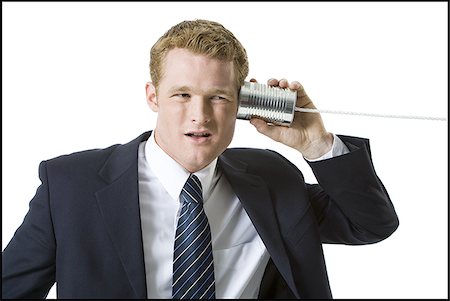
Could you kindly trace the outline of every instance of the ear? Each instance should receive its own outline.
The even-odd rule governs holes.
[[[156,93],[156,89],[155,85],[151,82],[147,82],[145,86],[146,92],[146,97],[147,103],[154,112],[158,112],[159,109],[158,104]]]

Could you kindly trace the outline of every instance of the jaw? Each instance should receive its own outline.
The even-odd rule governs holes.
[[[217,156],[216,154],[211,152],[211,150],[201,147],[197,148],[191,149],[187,155],[183,157],[182,162],[177,162],[180,164],[191,173],[196,172],[202,169],[211,163]]]

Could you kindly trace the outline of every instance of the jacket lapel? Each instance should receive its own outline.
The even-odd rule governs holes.
[[[137,298],[146,298],[146,287],[145,264],[144,260],[139,203],[138,174],[138,147],[140,142],[148,139],[149,133],[145,133],[131,142],[117,147],[105,163],[99,174],[108,184],[106,187],[96,193],[97,201],[109,234],[122,263],[124,269]]]
[[[264,243],[273,261],[282,275],[286,282],[297,297],[299,297],[290,266],[289,261],[284,244],[281,238],[281,233],[278,225],[279,221],[274,213],[273,206],[267,186],[261,177],[252,174],[248,172],[246,163],[227,157],[226,152],[219,157],[219,164],[223,173],[226,177],[250,218]]]

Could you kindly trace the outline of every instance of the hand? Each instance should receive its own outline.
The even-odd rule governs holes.
[[[320,114],[316,113],[295,112],[294,119],[290,127],[273,125],[257,118],[253,118],[249,121],[258,131],[274,140],[298,150],[306,159],[314,159],[319,157],[330,151],[333,143],[333,135],[327,132],[325,128]],[[316,108],[307,95],[303,87],[297,80],[290,83],[285,79],[278,80],[276,79],[269,79],[267,83],[270,86],[278,86],[282,88],[287,88],[297,91],[297,102],[295,106],[305,108]],[[251,79],[250,82],[256,82],[256,79]]]

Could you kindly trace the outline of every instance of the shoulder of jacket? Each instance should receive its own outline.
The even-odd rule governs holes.
[[[237,160],[243,162],[248,165],[251,169],[271,171],[272,172],[276,172],[277,170],[280,172],[287,172],[287,170],[291,170],[295,172],[299,172],[298,168],[294,164],[281,154],[275,151],[268,149],[246,148],[229,148],[224,152],[224,156],[233,160]]]
[[[280,154],[272,150],[267,149],[251,148],[228,148],[224,153],[225,155],[230,156],[242,157],[243,156],[253,156],[279,159],[284,157]]]
[[[64,173],[71,173],[76,170],[98,170],[106,161],[114,151],[121,144],[117,144],[104,148],[90,149],[71,153],[58,156],[41,162],[41,166],[45,166],[47,170],[58,171]]]
[[[43,162],[50,165],[63,163],[65,164],[69,164],[72,162],[77,164],[79,163],[94,162],[102,164],[113,152],[120,149],[124,152],[132,151],[137,150],[139,144],[144,141],[148,138],[151,132],[145,132],[138,137],[129,142],[125,143],[118,144],[114,144],[104,148],[96,148],[79,151],[68,154],[61,155],[44,161]]]
[[[105,148],[101,148],[89,149],[61,155],[56,157],[45,160],[48,163],[74,160],[75,161],[94,158],[98,158],[106,156],[109,156],[117,147],[121,145],[122,144],[116,144]]]

